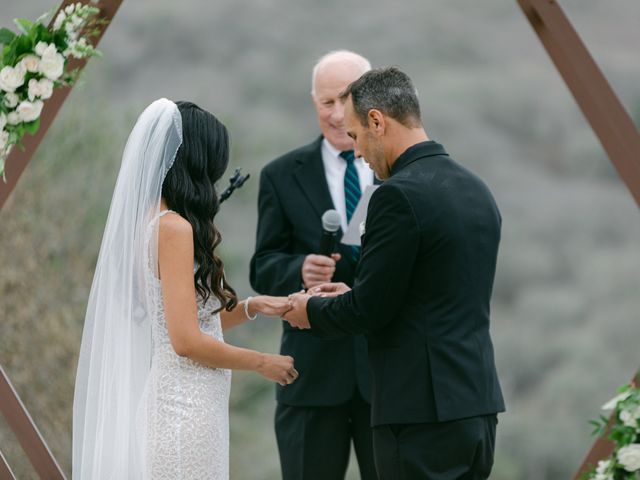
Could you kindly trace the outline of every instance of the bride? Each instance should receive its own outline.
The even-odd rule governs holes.
[[[267,354],[225,344],[222,331],[254,318],[258,312],[271,316],[280,316],[289,309],[287,298],[259,296],[240,301],[225,277],[223,262],[213,251],[222,240],[213,220],[220,207],[214,184],[223,174],[228,164],[229,142],[226,127],[212,115],[193,104],[162,99],[151,104],[140,116],[126,145],[108,217],[87,308],[76,381],[73,418],[73,479],[227,479],[229,458],[228,403],[231,369],[252,370],[285,386],[298,377],[291,357]]]

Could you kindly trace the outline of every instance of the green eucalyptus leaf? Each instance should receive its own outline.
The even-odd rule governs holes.
[[[0,44],[8,45],[16,36],[16,34],[12,31],[6,28],[0,28]]]
[[[40,126],[40,118],[39,118],[34,121],[26,124],[25,125],[25,130],[32,135],[34,135],[38,130]]]
[[[47,12],[43,14],[39,17],[36,19],[35,23],[38,23],[43,24],[46,19],[52,16],[57,8],[58,7],[54,7]]]
[[[20,124],[16,126],[16,133],[17,141],[19,142],[25,134],[26,128],[24,124]]]
[[[16,38],[16,41],[14,42],[15,48],[15,54],[16,58],[13,60],[15,61],[22,55],[27,53],[31,53],[33,50],[33,44],[31,39],[29,36],[21,35]]]
[[[22,19],[15,19],[14,22],[17,25],[18,29],[26,35],[29,35],[31,29],[34,23],[26,19],[20,18]]]
[[[33,29],[34,35],[35,33],[34,38],[38,41],[45,41],[48,39],[46,38],[51,38],[51,34],[50,34],[48,29],[42,24],[38,24]]]

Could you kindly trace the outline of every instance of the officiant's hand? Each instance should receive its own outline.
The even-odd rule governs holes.
[[[281,297],[261,295],[261,296],[252,297],[250,305],[250,313],[257,311],[267,316],[276,317],[281,317],[290,309],[290,305],[288,297]]]
[[[330,282],[335,271],[336,267],[336,264],[340,259],[342,255],[335,253],[330,257],[322,255],[312,254],[306,256],[302,268],[302,282],[307,289],[320,284]]]
[[[333,297],[341,295],[351,290],[349,286],[341,282],[335,283],[327,283],[319,285],[310,289],[309,291],[313,296],[326,297]]]
[[[311,296],[303,292],[302,292],[289,295],[289,302],[290,310],[282,317],[294,327],[304,329],[309,329],[310,327],[307,315],[306,308],[308,300]]]

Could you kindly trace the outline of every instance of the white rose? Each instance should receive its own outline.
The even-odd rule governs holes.
[[[76,29],[77,29],[83,24],[84,20],[82,17],[75,15],[74,15],[71,20],[71,22],[75,28]]]
[[[0,131],[3,131],[4,128],[7,123],[7,118],[5,114],[4,113],[0,113]]]
[[[15,108],[19,102],[19,98],[17,94],[13,93],[6,93],[4,97],[4,105],[9,108]]]
[[[65,12],[64,11],[60,11],[60,12],[56,18],[53,26],[53,30],[56,31],[60,29],[62,25],[66,18]]]
[[[67,15],[71,15],[74,11],[75,7],[75,5],[73,4],[66,6],[65,10],[64,10]]]
[[[630,427],[635,427],[637,422],[630,412],[627,410],[622,410],[619,415],[620,420],[622,421],[625,426]]]
[[[8,143],[9,137],[9,133],[5,131],[1,130],[3,131],[0,131],[0,150],[4,150]]]
[[[9,137],[9,133],[5,131],[0,131],[0,152],[5,150],[6,147],[8,143]]]
[[[637,406],[631,410],[622,410],[619,415],[620,420],[622,421],[625,426],[634,428],[638,427],[638,420],[640,417],[640,407]]]
[[[611,463],[610,460],[599,460],[596,470],[596,475],[593,480],[614,480],[610,473],[608,473],[609,468]]]
[[[621,448],[618,452],[618,462],[623,466],[626,471],[630,472],[634,472],[640,469],[640,444],[632,444]]]
[[[35,51],[37,55],[42,56],[47,48],[50,46],[46,42],[40,42],[39,41],[35,48]]]
[[[19,114],[15,111],[11,112],[7,115],[7,123],[10,125],[16,125],[22,122]]]
[[[77,39],[78,35],[78,32],[76,28],[73,23],[67,23],[65,26],[65,30],[67,34],[68,37],[73,40]]]
[[[10,66],[6,66],[0,70],[0,88],[6,92],[13,93],[18,88],[24,84],[25,76],[25,71],[20,64],[14,68]]]
[[[38,56],[34,55],[27,55],[21,60],[20,64],[26,71],[31,72],[38,72],[40,60]]]
[[[16,110],[22,122],[28,123],[34,121],[39,118],[43,107],[43,101],[28,102],[30,101],[22,101]]]
[[[41,79],[42,80],[30,79],[28,86],[28,94],[29,100],[33,101],[37,97],[44,99],[50,98],[53,92],[53,82],[45,78]]]
[[[63,56],[57,52],[55,45],[50,44],[43,53],[40,65],[40,72],[51,80],[57,80],[62,74],[64,70],[64,62],[65,60]]]
[[[43,99],[48,99],[52,96],[54,84],[51,80],[44,78],[39,81],[40,91],[41,92],[40,97]]]

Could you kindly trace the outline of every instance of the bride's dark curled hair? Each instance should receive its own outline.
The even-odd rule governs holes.
[[[221,242],[222,238],[214,223],[214,219],[219,210],[220,205],[215,185],[226,170],[229,159],[229,137],[226,127],[212,114],[189,102],[176,102],[182,118],[183,139],[176,156],[173,166],[169,169],[162,186],[162,195],[166,201],[168,208],[178,213],[190,223],[193,229],[194,251],[196,266],[194,277],[195,287],[206,303],[212,294],[219,299],[222,307],[229,311],[237,306],[237,294],[225,279],[223,261],[214,253],[215,249]]]

